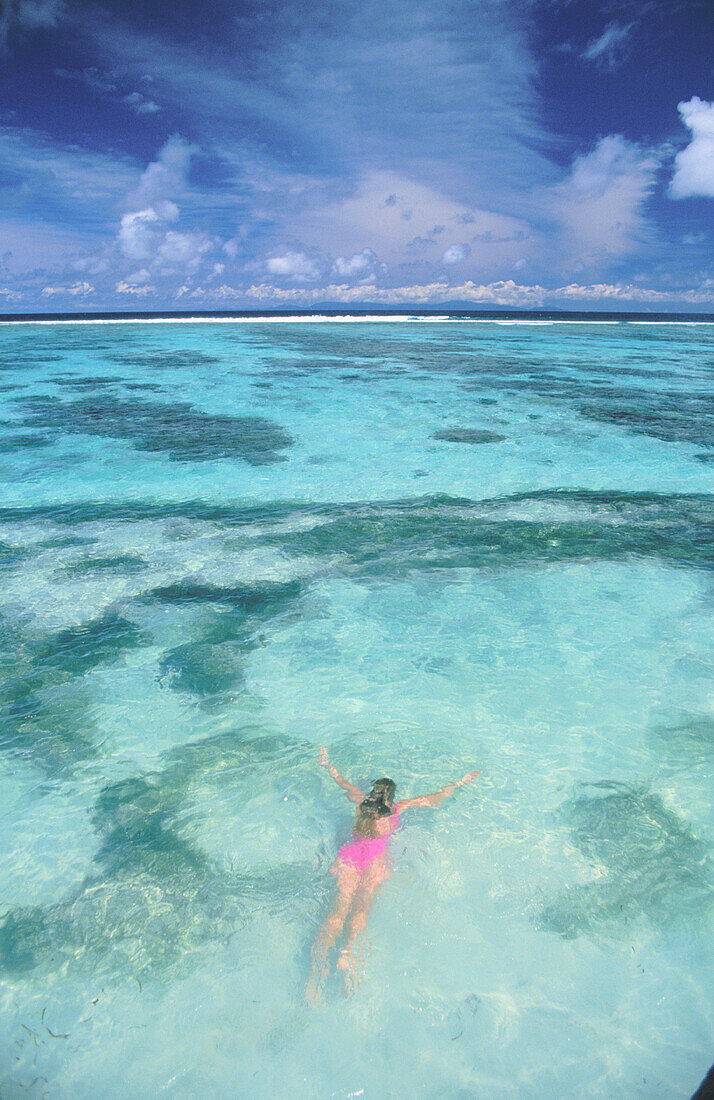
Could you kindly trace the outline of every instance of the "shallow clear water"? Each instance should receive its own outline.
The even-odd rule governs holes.
[[[714,326],[353,323],[0,326],[0,573],[0,813],[0,1095],[94,1097],[663,1097],[690,1095],[710,1062],[712,1025],[714,674]],[[333,900],[329,863],[350,831],[351,805],[316,763],[320,743],[355,783],[392,774],[403,797],[433,790],[475,765],[484,776],[435,810],[409,810],[393,843],[394,869],[370,915],[362,981],[347,1000],[333,974],[317,1008],[303,1004],[312,941]]]

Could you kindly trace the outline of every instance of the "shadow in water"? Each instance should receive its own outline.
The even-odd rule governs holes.
[[[600,877],[588,883],[572,885],[543,905],[538,922],[545,929],[567,938],[598,932],[617,932],[619,926],[632,919],[643,918],[662,928],[681,920],[699,920],[714,907],[714,881],[707,849],[685,820],[665,806],[661,797],[647,790],[612,781],[579,785],[579,793],[562,806],[562,815],[569,828],[572,841],[581,853],[596,865]]]
[[[200,950],[229,941],[254,911],[289,912],[297,902],[317,904],[313,869],[298,862],[285,862],[254,874],[225,867],[184,836],[190,812],[190,792],[196,785],[213,787],[215,796],[228,787],[235,788],[237,804],[243,806],[267,788],[276,770],[283,779],[311,754],[311,746],[299,746],[282,737],[251,726],[185,745],[166,754],[164,770],[106,785],[96,800],[92,819],[101,843],[95,858],[97,872],[86,877],[80,886],[56,905],[13,907],[0,922],[0,972],[18,974],[95,967],[137,975],[146,970],[176,966]]]

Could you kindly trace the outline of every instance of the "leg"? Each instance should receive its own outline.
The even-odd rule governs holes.
[[[338,894],[332,910],[319,931],[312,950],[312,968],[305,995],[307,1000],[315,1002],[320,998],[328,970],[327,957],[342,929],[361,879],[360,872],[339,860],[335,866]]]
[[[390,874],[387,853],[377,858],[365,872],[357,892],[346,936],[345,942],[336,966],[344,972],[344,990],[346,995],[351,992],[354,984],[355,969],[353,955],[355,941],[365,930],[369,912],[378,888]]]

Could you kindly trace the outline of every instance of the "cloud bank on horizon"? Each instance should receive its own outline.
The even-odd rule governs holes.
[[[279,308],[327,303],[429,306],[450,300],[498,307],[714,309],[714,95],[710,49],[714,12],[707,0],[671,4],[650,0],[608,0],[410,0],[331,0],[316,8],[305,0],[177,0],[170,10],[152,3],[140,10],[124,0],[4,0],[0,20],[0,310]]]

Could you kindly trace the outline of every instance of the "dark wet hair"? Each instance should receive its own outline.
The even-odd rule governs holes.
[[[365,799],[380,801],[389,807],[390,811],[393,805],[396,788],[396,783],[388,777],[384,777],[374,782],[370,791]]]
[[[355,820],[354,831],[360,837],[371,838],[377,835],[376,820],[383,816],[391,816],[394,812],[394,797],[396,790],[396,784],[390,779],[385,777],[375,781],[367,795],[358,807]]]

